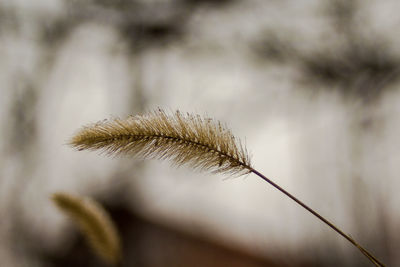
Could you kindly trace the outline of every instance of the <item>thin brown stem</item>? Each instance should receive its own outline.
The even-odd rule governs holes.
[[[352,238],[337,227],[318,213],[309,207],[301,201],[288,192],[268,178],[256,170],[252,168],[249,169],[249,170],[264,180],[283,193],[315,216],[327,225],[346,239],[361,251],[374,265],[380,267],[384,267],[385,265],[381,262],[374,256],[364,248],[360,245]]]

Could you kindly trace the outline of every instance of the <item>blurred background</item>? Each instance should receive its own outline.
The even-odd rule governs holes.
[[[256,168],[340,227],[389,266],[400,266],[400,208],[399,204],[400,138],[400,36],[396,33],[400,25],[399,1],[359,0],[305,1],[271,0],[2,0],[0,7],[0,266],[103,266],[86,245],[71,221],[54,207],[49,198],[52,193],[60,191],[92,197],[104,204],[116,223],[123,240],[125,266],[367,266],[371,265],[356,248],[286,197],[254,175],[236,178],[194,172],[186,168],[171,168],[168,162],[110,158],[91,152],[75,151],[65,144],[82,125],[114,117],[124,117],[153,110],[158,107],[173,111],[177,109],[210,116],[226,123],[236,135],[246,142]]]

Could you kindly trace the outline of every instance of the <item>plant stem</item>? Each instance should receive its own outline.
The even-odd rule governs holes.
[[[268,178],[256,170],[252,168],[249,169],[249,170],[267,182],[280,191],[293,200],[298,204],[304,208],[315,216],[327,225],[346,239],[361,251],[374,265],[379,267],[383,267],[386,266],[382,263],[374,256],[364,248],[348,235],[346,234],[341,230],[318,213],[309,207],[301,201],[288,192]]]

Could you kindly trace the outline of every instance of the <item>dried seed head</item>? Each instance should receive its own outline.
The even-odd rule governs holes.
[[[120,261],[122,252],[121,249],[120,240],[116,229],[112,221],[107,213],[99,203],[89,198],[84,198],[64,193],[56,193],[52,195],[52,200],[59,209],[70,216],[77,225],[86,238],[91,248],[101,259],[110,264],[115,265]]]
[[[162,110],[158,110],[145,115],[132,116],[125,120],[117,119],[104,121],[84,127],[72,138],[70,144],[80,150],[86,149],[93,150],[99,149],[109,154],[126,154],[145,159],[157,158],[162,159],[170,159],[174,165],[180,166],[185,164],[197,169],[210,171],[214,173],[224,173],[234,175],[240,175],[249,173],[251,168],[250,159],[247,151],[240,141],[232,135],[231,131],[219,122],[208,118],[202,118],[198,115],[184,114],[178,111],[169,115]]]

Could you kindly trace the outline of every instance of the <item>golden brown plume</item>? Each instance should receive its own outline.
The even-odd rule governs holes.
[[[80,150],[87,149],[93,150],[98,149],[105,151],[110,154],[128,154],[143,158],[170,159],[177,166],[186,164],[198,169],[211,171],[215,173],[226,173],[234,175],[240,175],[249,173],[251,168],[249,156],[246,150],[239,140],[232,135],[231,131],[218,122],[208,118],[204,119],[197,115],[183,114],[178,111],[170,115],[159,109],[147,115],[130,117],[124,120],[118,119],[108,120],[87,126],[80,130],[72,139],[70,144]]]
[[[121,260],[121,248],[120,241],[118,234],[114,225],[107,213],[100,204],[91,199],[86,197],[84,198],[64,193],[55,193],[52,197],[53,201],[59,209],[69,215],[77,225],[88,241],[88,242],[92,249],[101,259],[110,264],[115,265]]]

